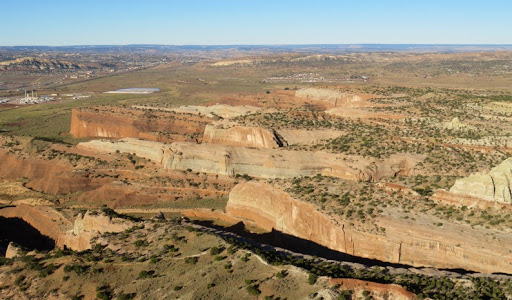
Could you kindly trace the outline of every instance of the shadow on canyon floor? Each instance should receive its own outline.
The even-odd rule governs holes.
[[[0,256],[5,256],[9,242],[13,242],[28,250],[39,250],[41,251],[54,249],[55,245],[55,241],[47,236],[43,235],[35,228],[20,218],[10,218],[0,217]]]
[[[247,230],[244,223],[240,222],[232,226],[225,227],[215,224],[211,221],[199,220],[195,220],[194,223],[204,226],[236,234],[247,239],[255,242],[285,249],[293,252],[311,256],[314,256],[330,260],[345,262],[358,263],[370,267],[375,266],[384,267],[403,268],[407,269],[412,268],[416,268],[421,269],[421,267],[414,267],[410,265],[396,263],[392,263],[379,260],[360,257],[336,251],[323,246],[311,241],[293,236],[276,230],[266,233],[254,233]],[[437,270],[453,272],[460,274],[474,274],[475,272],[462,269],[439,269]]]

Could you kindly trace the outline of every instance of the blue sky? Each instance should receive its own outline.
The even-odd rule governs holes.
[[[65,1],[39,0],[0,0],[0,46],[25,45],[147,44],[168,44],[177,45],[200,44],[343,44],[366,43],[405,43],[482,44],[512,44],[512,0],[457,0],[431,1],[415,0],[404,1],[392,0],[341,1],[263,0],[147,0],[143,1],[119,0],[69,0]]]

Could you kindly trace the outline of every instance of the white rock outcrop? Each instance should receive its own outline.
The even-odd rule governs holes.
[[[467,196],[498,203],[512,203],[512,189],[511,185],[512,179],[512,157],[504,161],[499,165],[493,168],[487,173],[476,173],[462,179],[457,180],[453,186],[448,190],[451,194]]]

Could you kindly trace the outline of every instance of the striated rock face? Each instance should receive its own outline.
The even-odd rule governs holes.
[[[126,112],[125,114],[117,114],[112,112],[101,110],[96,111],[92,110],[78,110],[74,109],[72,112],[71,127],[70,132],[74,137],[90,137],[113,138],[136,137],[151,140],[160,140],[164,141],[173,140],[190,140],[187,135],[201,135],[204,131],[205,125],[213,120],[198,116],[189,117],[176,115],[158,118],[153,115],[144,113],[136,110]],[[161,131],[170,134],[171,138],[160,135]]]
[[[134,153],[138,156],[150,159],[167,169],[185,170],[190,169],[201,172],[232,176],[238,174],[247,174],[254,177],[273,178],[289,178],[299,176],[308,176],[320,173],[350,180],[376,181],[382,178],[402,174],[407,174],[410,168],[420,161],[421,157],[402,155],[396,155],[384,161],[372,160],[358,161],[349,159],[345,156],[322,152],[305,152],[271,149],[252,149],[248,148],[213,144],[201,144],[182,142],[177,142],[168,145],[161,143],[126,138],[117,142],[97,140],[79,144],[79,147],[104,152],[114,152],[118,150],[122,152]]]
[[[449,193],[455,196],[470,197],[501,204],[512,204],[512,189],[511,185],[512,177],[512,157],[504,161],[499,165],[491,169],[489,173],[476,173],[462,179],[457,180],[454,185],[450,188]]]
[[[274,131],[259,127],[237,126],[224,129],[222,124],[214,125],[211,124],[206,126],[203,139],[203,142],[221,144],[235,146],[242,146],[262,148],[277,148],[283,145],[283,143],[279,138]]]
[[[437,218],[419,214],[414,221],[390,215],[382,215],[377,218],[378,225],[387,229],[385,235],[362,231],[335,215],[329,215],[318,210],[314,205],[295,199],[275,186],[259,182],[239,183],[230,194],[226,210],[228,216],[267,230],[273,229],[320,244],[328,248],[356,256],[380,260],[393,263],[400,263],[418,267],[423,266],[442,268],[459,268],[482,272],[512,272],[512,255],[508,250],[512,245],[512,238],[508,233],[492,230],[475,230],[464,224],[446,224],[441,227],[433,225]]]
[[[0,209],[0,216],[7,218],[18,218],[22,219],[36,229],[42,234],[54,240],[57,247],[67,247],[75,251],[83,251],[91,248],[91,239],[97,237],[101,234],[107,232],[121,232],[133,226],[133,222],[127,220],[116,218],[111,218],[102,214],[95,214],[88,212],[84,215],[79,215],[74,224],[72,223],[59,212],[52,208],[44,206],[32,206],[23,204],[13,207],[7,207]]]
[[[337,107],[347,103],[363,101],[375,97],[372,95],[357,95],[345,93],[336,90],[319,88],[304,88],[296,91],[295,96],[299,98],[329,102],[333,107]]]
[[[51,162],[46,160],[32,159],[23,159],[10,154],[6,151],[0,151],[0,178],[18,179],[24,177],[30,179],[26,186],[35,190],[53,194],[65,194],[78,191],[95,189],[112,179],[101,179],[98,178],[94,179],[88,178],[86,173],[80,172],[75,172],[70,165]]]

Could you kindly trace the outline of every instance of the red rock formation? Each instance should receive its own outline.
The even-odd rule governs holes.
[[[22,219],[36,229],[42,234],[49,237],[55,241],[57,246],[64,246],[60,238],[64,231],[71,229],[73,224],[62,215],[62,214],[51,208],[43,206],[32,206],[23,204],[13,207],[7,207],[0,209],[0,216],[7,218],[18,218]]]
[[[221,125],[217,126],[211,125],[207,125],[205,129],[203,141],[209,143],[215,143],[234,146],[242,146],[262,148],[277,148],[283,145],[282,143],[273,131],[259,127],[237,126],[231,127],[224,129]]]
[[[419,214],[414,221],[391,215],[380,215],[376,220],[378,226],[386,228],[386,234],[367,232],[334,215],[329,215],[320,211],[312,204],[295,199],[275,186],[259,182],[240,183],[231,191],[226,211],[229,216],[267,230],[273,229],[320,244],[331,249],[357,256],[395,263],[401,263],[418,267],[423,266],[442,268],[460,268],[483,272],[512,272],[512,254],[508,251],[512,246],[512,238],[509,234],[495,230],[474,229],[464,224],[444,224],[441,228],[432,224],[440,219]]]
[[[156,141],[187,140],[195,140],[194,135],[200,136],[204,131],[206,124],[214,120],[202,116],[186,115],[182,115],[174,113],[154,113],[144,112],[140,110],[124,110],[120,113],[103,108],[94,110],[72,110],[72,116],[70,133],[76,137],[92,137],[113,138],[115,139],[127,137],[133,137]]]
[[[6,151],[0,150],[0,178],[17,179],[24,177],[30,179],[26,186],[35,190],[53,194],[65,194],[78,191],[94,189],[111,180],[107,178],[100,179],[100,178],[95,179],[89,178],[87,173],[81,172],[77,172],[73,171],[72,166],[65,163],[49,161],[37,159],[22,159],[10,154]]]
[[[334,278],[329,280],[330,285],[339,285],[341,290],[349,290],[357,294],[366,291],[370,292],[373,299],[394,299],[399,300],[416,299],[416,295],[413,293],[408,291],[402,287],[394,284],[383,284],[372,282],[355,279],[343,278]]]
[[[91,248],[91,240],[103,233],[108,232],[118,232],[123,231],[133,226],[132,222],[118,218],[114,219],[101,214],[95,214],[88,212],[84,215],[79,215],[75,221],[74,225],[59,212],[50,207],[42,206],[22,205],[12,207],[7,207],[0,209],[0,216],[7,218],[18,218],[22,219],[36,229],[42,234],[54,240],[57,247],[61,248],[66,247],[76,251],[83,251]]]

